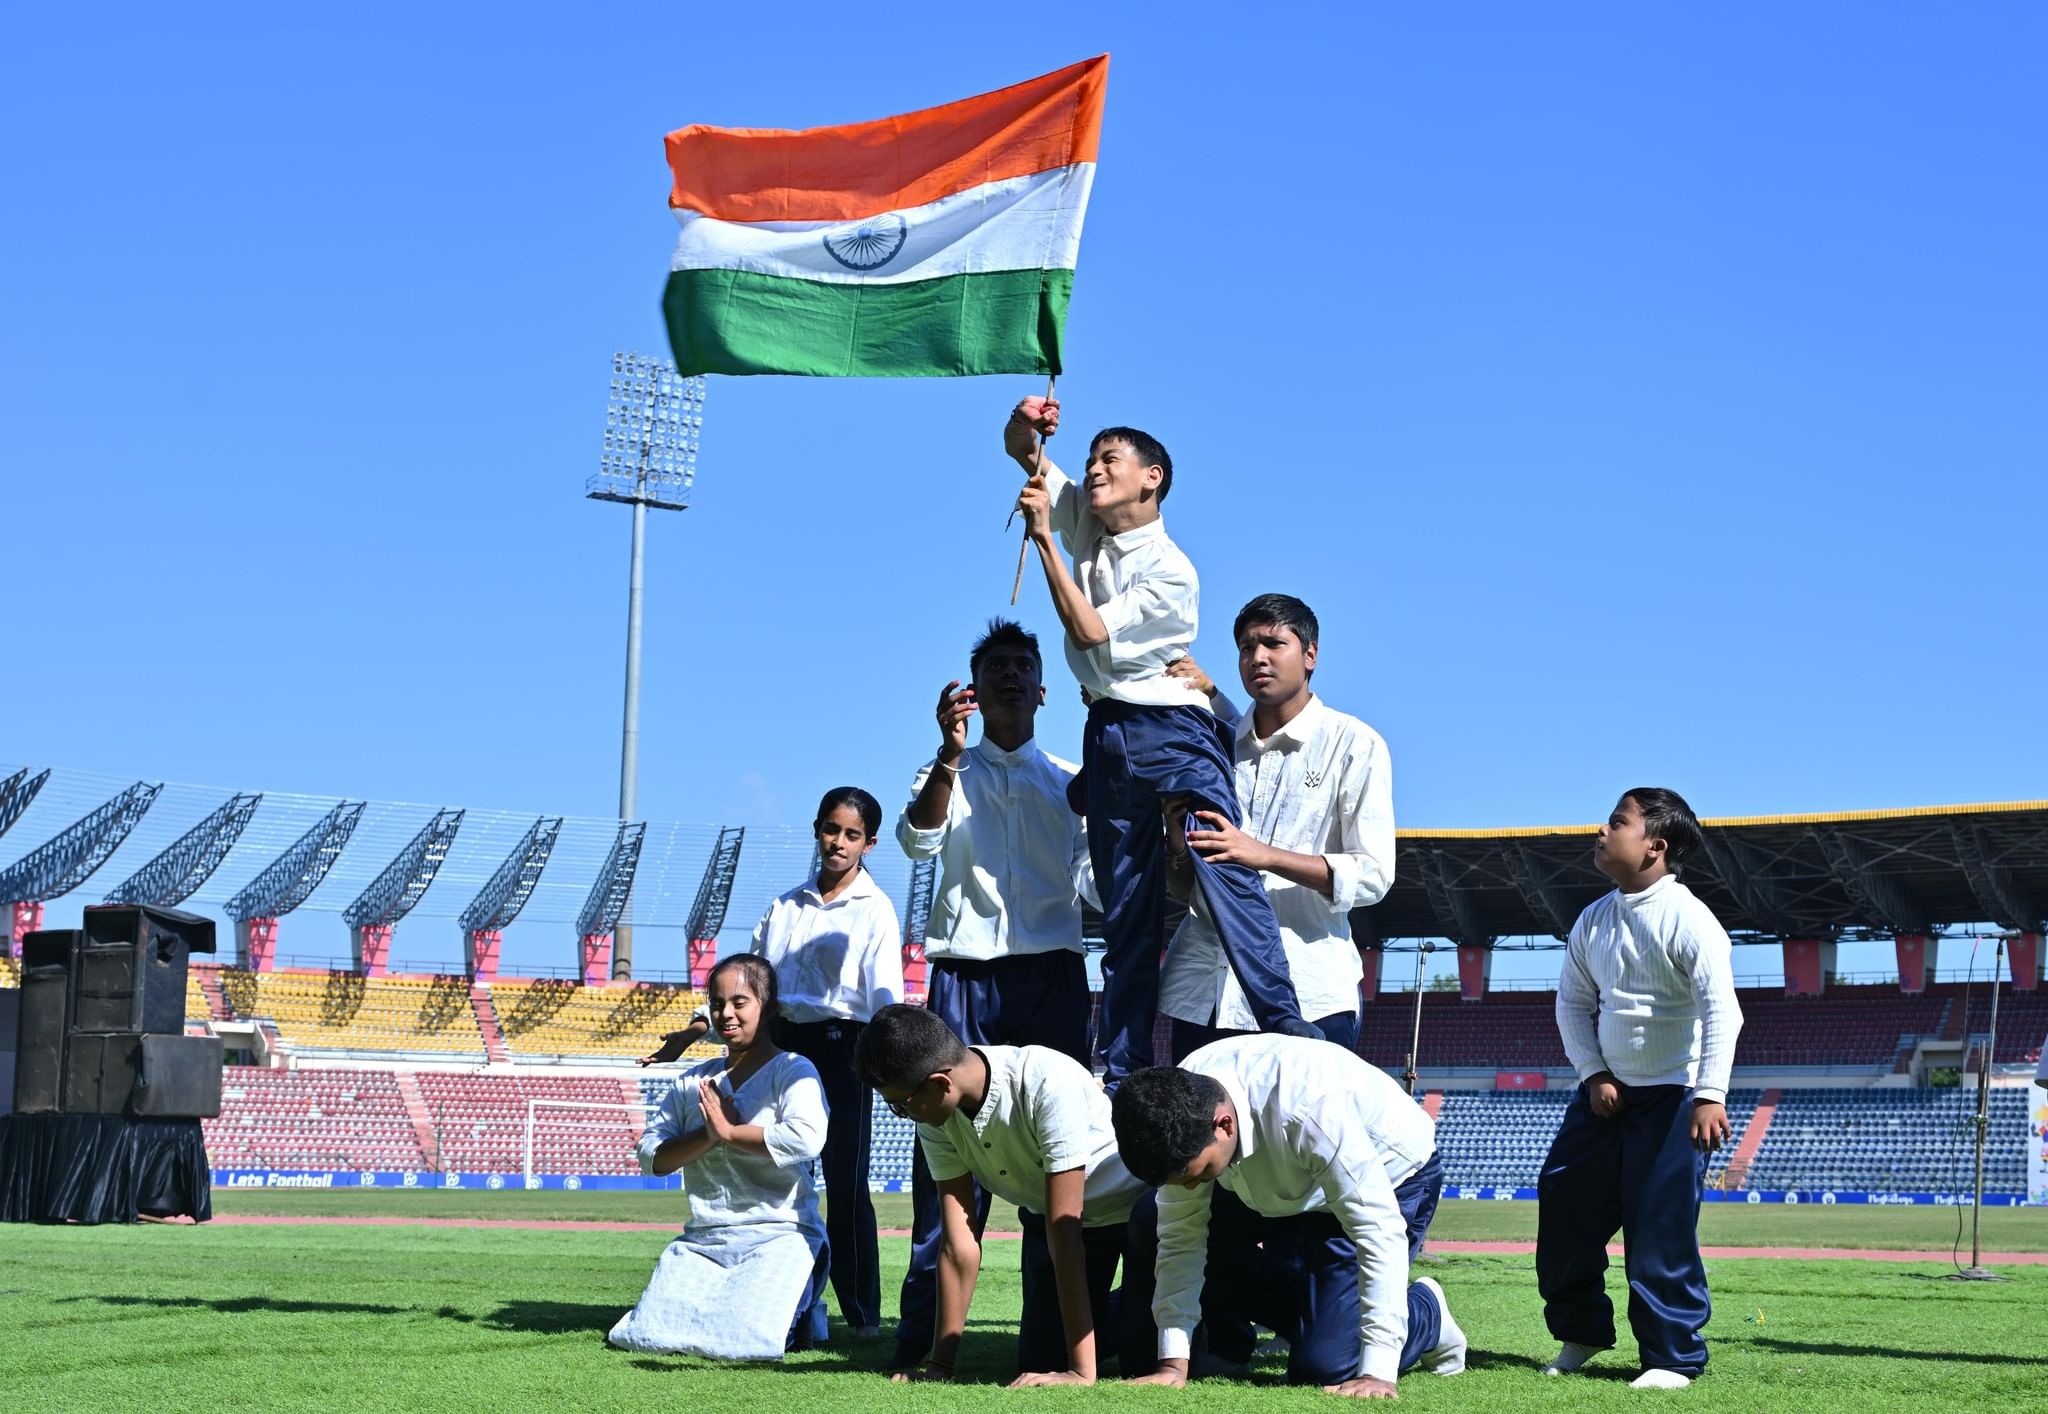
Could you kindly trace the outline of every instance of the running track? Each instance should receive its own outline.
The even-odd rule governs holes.
[[[220,1215],[211,1220],[215,1226],[354,1226],[495,1229],[501,1230],[675,1233],[675,1224],[598,1221],[536,1221],[378,1216],[252,1215]],[[1948,1262],[1949,1254],[1937,1251],[1889,1249],[1844,1249],[1706,1246],[1700,1250],[1707,1259],[1775,1258],[1801,1260],[1835,1259],[1909,1263]],[[1534,1242],[1429,1241],[1429,1252],[1529,1255],[1534,1253]],[[1986,1265],[2048,1265],[2048,1253],[1984,1253]],[[1017,1240],[1019,1232],[989,1232],[985,1240]],[[908,1230],[883,1229],[880,1236],[908,1238]],[[1619,1244],[1609,1246],[1610,1256],[1622,1255]]]

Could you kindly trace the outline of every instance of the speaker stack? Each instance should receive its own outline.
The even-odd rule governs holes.
[[[126,1115],[141,1118],[202,1118],[220,1113],[223,1044],[219,1038],[183,1035],[189,955],[215,953],[215,924],[207,918],[174,910],[132,905],[103,905],[84,909],[83,928],[32,932],[23,939],[14,1098],[17,1114]]]

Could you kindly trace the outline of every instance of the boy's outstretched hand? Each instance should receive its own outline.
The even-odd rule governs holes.
[[[1050,439],[1056,432],[1059,420],[1059,400],[1035,396],[1025,398],[1014,408],[1004,428],[1004,450],[1029,472],[1037,458],[1039,436]]]
[[[1712,1153],[1731,1141],[1732,1133],[1724,1103],[1697,1100],[1694,1104],[1690,1118],[1690,1130],[1693,1147],[1699,1152]]]
[[[1399,1397],[1395,1384],[1377,1378],[1361,1376],[1338,1384],[1323,1387],[1325,1393],[1349,1397],[1395,1399]]]

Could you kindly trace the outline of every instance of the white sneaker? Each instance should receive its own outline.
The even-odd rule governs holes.
[[[1679,1372],[1667,1369],[1649,1368],[1630,1383],[1630,1388],[1642,1390],[1677,1390],[1689,1387],[1691,1378]]]
[[[1596,1356],[1611,1347],[1596,1347],[1567,1341],[1563,1343],[1558,1354],[1543,1370],[1544,1376],[1558,1376],[1576,1372]]]
[[[1440,1317],[1439,1342],[1434,1348],[1422,1354],[1417,1364],[1426,1372],[1442,1376],[1455,1375],[1464,1372],[1469,1342],[1466,1335],[1451,1314],[1443,1289],[1433,1277],[1421,1277],[1416,1282],[1433,1293],[1439,1307]]]

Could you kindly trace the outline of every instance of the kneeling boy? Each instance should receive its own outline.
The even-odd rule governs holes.
[[[1329,1042],[1264,1035],[1221,1040],[1192,1052],[1179,1066],[1134,1071],[1113,1098],[1113,1121],[1119,1152],[1134,1176],[1158,1186],[1156,1237],[1148,1244],[1146,1204],[1135,1213],[1123,1300],[1141,1302],[1148,1256],[1157,1285],[1149,1300],[1157,1325],[1157,1370],[1144,1382],[1178,1386],[1186,1382],[1198,1318],[1207,1313],[1213,1330],[1252,1320],[1290,1340],[1287,1380],[1360,1397],[1392,1397],[1398,1373],[1416,1367],[1447,1376],[1463,1370],[1467,1343],[1433,1278],[1409,1282],[1410,1259],[1419,1252],[1443,1182],[1432,1120],[1388,1075]]]
[[[855,1061],[861,1077],[895,1113],[917,1122],[919,1145],[940,1195],[942,1244],[939,1258],[937,1315],[932,1350],[917,1378],[951,1378],[981,1260],[974,1183],[1017,1205],[1023,1225],[1023,1306],[1018,1337],[1019,1385],[1092,1384],[1097,1372],[1099,1333],[1115,1348],[1121,1344],[1110,1321],[1112,1281],[1124,1252],[1129,1215],[1144,1189],[1119,1160],[1106,1097],[1090,1073],[1072,1058],[1047,1047],[966,1046],[944,1021],[924,1008],[896,1004],[878,1011],[859,1042]],[[1132,1358],[1149,1363],[1143,1342]]]

